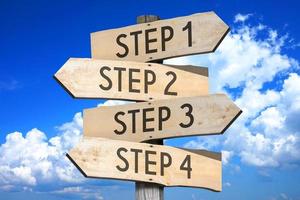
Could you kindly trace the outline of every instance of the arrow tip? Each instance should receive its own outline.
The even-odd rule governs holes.
[[[79,165],[77,165],[77,164],[67,152],[66,157],[75,165],[73,166],[77,166],[75,167],[80,171],[83,176],[87,178],[88,177],[86,173],[81,169]]]
[[[75,99],[75,97],[70,90],[69,91],[67,87],[65,87],[65,86],[59,79],[56,75],[57,74],[53,75],[53,77],[57,82],[60,86],[61,84],[61,86],[71,97]]]
[[[239,110],[239,111],[236,115],[227,125],[222,131],[221,133],[223,134],[231,125],[241,114],[242,112],[242,110]]]

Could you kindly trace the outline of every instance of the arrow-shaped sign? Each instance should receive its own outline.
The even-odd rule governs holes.
[[[199,187],[221,192],[221,179],[222,173],[221,154],[212,152],[195,150],[190,151],[167,146],[128,142],[124,141],[107,140],[102,138],[84,137],[80,143],[68,153],[68,157],[83,174],[85,177],[102,178],[108,178],[156,183],[167,186],[184,186]]]
[[[199,135],[220,134],[224,132],[229,126],[239,115],[241,111],[226,95],[222,94],[215,95],[179,98],[170,100],[161,100],[117,106],[111,106],[88,109],[84,110],[83,122],[84,134],[86,136],[98,137],[138,142],[159,139]]]
[[[207,95],[208,93],[208,69],[203,67],[187,66],[172,66],[150,63],[144,63],[124,61],[118,61],[74,58],[70,58],[54,76],[58,81],[73,97],[80,98],[101,98],[118,99],[139,100],[144,101],[156,99],[167,99],[179,97]]]
[[[115,29],[107,30],[96,32],[91,34],[92,57],[100,59],[125,60],[141,61],[143,62],[194,54],[213,52],[218,46],[229,30],[229,27],[213,12],[206,12],[187,16],[141,24]]]

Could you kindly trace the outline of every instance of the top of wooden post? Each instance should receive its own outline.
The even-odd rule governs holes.
[[[137,19],[137,24],[146,23],[155,21],[160,20],[160,17],[155,15],[140,15],[142,16],[138,16]]]
[[[160,20],[160,17],[156,15],[141,15],[137,17],[137,24],[146,23],[152,22]],[[154,63],[158,63],[162,64],[163,62],[163,60],[157,60],[155,61],[154,62]],[[160,141],[159,145],[161,143]]]

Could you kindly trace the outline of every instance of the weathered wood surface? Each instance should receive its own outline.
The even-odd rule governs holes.
[[[124,180],[140,181],[160,184],[166,186],[180,186],[199,187],[209,189],[215,191],[221,191],[221,181],[222,173],[221,154],[212,152],[202,151],[188,151],[181,149],[166,146],[113,140],[109,140],[102,138],[88,137],[84,137],[74,148],[69,151],[68,156],[70,159],[86,177],[103,178],[108,178]]]
[[[165,65],[153,63],[145,63],[126,61],[121,61],[103,60],[84,58],[70,58],[58,71],[54,76],[63,87],[75,98],[97,98],[118,99],[137,100],[144,101],[156,99],[168,99],[180,97],[207,95],[208,93],[208,69],[203,67],[189,66],[179,66]]]
[[[138,200],[163,200],[164,198],[164,187],[161,185],[152,183],[142,182],[136,182],[135,187],[135,199]]]
[[[170,100],[160,100],[115,106],[110,106],[94,108],[84,110],[83,119],[83,132],[85,136],[100,137],[113,139],[139,142],[157,139],[180,137],[196,135],[222,134],[239,115],[241,111],[225,94],[216,94],[215,95],[179,98]]]
[[[195,14],[188,16],[164,20],[162,20],[119,28],[91,33],[91,41],[92,57],[100,59],[123,60],[141,61],[144,62],[169,58],[187,55],[212,52],[216,49],[229,30],[229,27],[213,12],[205,12],[203,13]]]
[[[135,184],[135,194],[136,200],[164,200],[164,186],[163,186],[159,184],[152,183],[142,182],[137,181]],[[155,21],[160,20],[160,17],[155,15],[142,15],[137,17],[137,23],[144,23],[151,22]],[[153,140],[148,143],[154,144],[163,145],[163,140]],[[163,62],[163,60],[157,60],[155,61],[151,61],[151,63],[158,63],[162,64]]]

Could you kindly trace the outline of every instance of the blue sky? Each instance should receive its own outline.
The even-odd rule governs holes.
[[[155,1],[7,1],[0,0],[0,112],[0,199],[23,199],[24,195],[31,199],[134,199],[134,184],[130,182],[86,179],[65,159],[64,153],[76,143],[82,134],[81,110],[103,104],[104,100],[86,100],[72,99],[51,76],[64,64],[69,57],[90,57],[90,32],[135,24],[136,16],[144,14],[155,14],[164,19],[208,11],[214,11],[230,26],[231,31],[214,54],[176,58],[165,62],[176,64],[190,64],[209,67],[211,93],[220,92],[227,93],[244,112],[228,131],[223,136],[193,137],[164,141],[167,145],[223,151],[223,192],[218,193],[192,188],[165,188],[165,199],[189,199],[193,200],[214,199],[300,199],[300,135],[300,71],[299,67],[300,53],[300,20],[298,16],[300,5],[297,1],[258,1],[254,0],[236,1],[169,1],[165,0]],[[104,104],[114,105],[116,102],[109,101]]]

